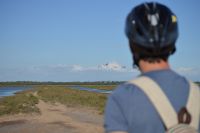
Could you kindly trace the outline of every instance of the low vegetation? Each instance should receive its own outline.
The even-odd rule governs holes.
[[[90,92],[85,91],[75,90],[61,86],[56,86],[58,87],[52,86],[46,86],[38,88],[38,97],[46,102],[56,103],[57,102],[61,103],[67,106],[80,107],[90,107],[95,109],[99,111],[99,113],[103,113],[105,104],[107,97],[105,94],[102,94]]]
[[[101,115],[104,111],[104,107],[106,102],[107,96],[106,94],[103,94],[85,91],[75,90],[70,88],[70,86],[66,87],[65,85],[44,85],[40,86],[34,86],[34,89],[31,90],[18,93],[16,95],[2,98],[0,98],[0,116],[7,114],[29,113],[39,113],[39,109],[37,108],[36,104],[38,104],[39,100],[43,100],[43,101],[52,103],[53,104],[58,102],[67,106],[74,107],[82,107],[91,108],[97,110]],[[98,87],[92,86],[96,88]]]
[[[196,82],[196,85],[197,83],[200,87],[200,82]]]
[[[16,96],[11,96],[0,99],[0,117],[1,115],[10,114],[27,113],[31,113],[35,112],[39,113],[39,109],[35,106],[38,102],[39,101],[38,98],[33,95],[33,94],[27,92],[25,93],[21,93],[14,95]]]
[[[80,85],[87,88],[91,88],[103,90],[112,90],[116,88],[118,86],[116,85]]]

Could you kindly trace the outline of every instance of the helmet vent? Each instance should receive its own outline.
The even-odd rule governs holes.
[[[150,11],[150,9],[147,3],[144,3],[145,8],[149,11]]]
[[[139,35],[142,36],[144,35],[140,28],[138,27],[136,27],[136,30]]]

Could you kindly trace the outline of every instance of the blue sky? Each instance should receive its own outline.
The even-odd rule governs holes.
[[[0,0],[0,81],[17,81],[21,80],[44,81],[75,81],[120,80],[128,80],[134,77],[140,73],[132,68],[132,60],[128,45],[127,40],[124,34],[124,25],[126,16],[134,6],[144,1],[140,0],[67,0]],[[200,63],[199,59],[200,55],[200,36],[199,38],[200,30],[200,17],[199,12],[200,4],[200,0],[170,1],[158,0],[158,2],[165,4],[171,8],[178,17],[180,35],[177,44],[177,53],[170,58],[171,67],[179,73],[195,81],[200,80]]]

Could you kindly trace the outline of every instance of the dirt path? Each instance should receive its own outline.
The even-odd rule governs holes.
[[[63,105],[58,103],[54,105],[50,104],[48,104],[40,100],[39,104],[37,105],[41,112],[40,116],[35,114],[29,115],[22,115],[8,116],[0,117],[0,133],[103,133],[104,131],[102,124],[103,126],[103,116],[96,113],[95,111],[90,109],[76,108],[67,107]]]

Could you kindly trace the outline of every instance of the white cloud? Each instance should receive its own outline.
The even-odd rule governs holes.
[[[128,68],[125,66],[115,62],[109,62],[111,63],[102,64],[94,66],[90,66],[86,67],[79,65],[73,65],[72,67],[72,71],[76,72],[79,71],[77,72],[84,71],[103,71],[118,72],[133,72],[133,69],[132,68]]]
[[[84,68],[80,65],[72,65],[71,70],[73,72],[85,71],[84,70]]]
[[[200,67],[180,67],[176,69],[175,70],[175,71],[184,76],[188,79],[191,80],[196,81],[200,81]]]
[[[124,80],[128,80],[137,75],[138,75],[138,70],[133,69],[129,67],[129,68],[119,63],[113,62],[109,63],[91,66],[85,66],[77,64],[73,65],[64,65],[66,64],[35,66],[22,68],[15,68],[11,69],[7,68],[0,68],[0,81],[16,81],[22,80],[43,81],[96,81],[119,80],[117,81]]]
[[[126,72],[127,71],[126,66],[124,66],[120,64],[115,62],[110,62],[112,63],[108,63],[100,65],[98,67],[99,70],[113,71],[122,72]]]
[[[182,74],[191,75],[200,75],[200,68],[194,67],[180,67],[176,69],[176,71]]]

